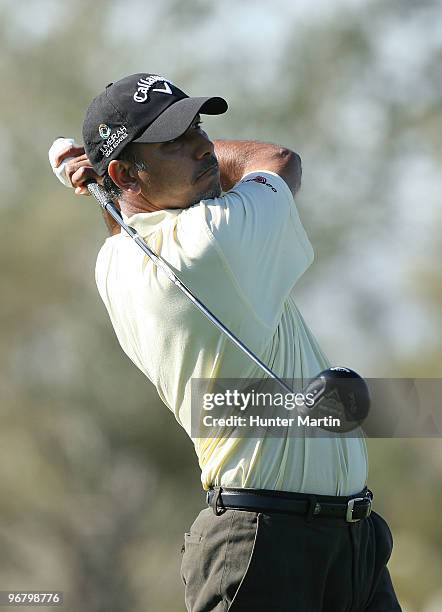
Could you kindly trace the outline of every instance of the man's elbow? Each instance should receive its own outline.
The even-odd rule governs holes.
[[[284,147],[280,147],[278,155],[279,155],[281,162],[281,175],[287,183],[294,197],[301,187],[302,167],[301,157],[296,152]]]

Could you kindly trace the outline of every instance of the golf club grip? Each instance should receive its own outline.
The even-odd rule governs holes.
[[[103,209],[106,209],[107,204],[113,204],[113,201],[107,193],[105,189],[92,180],[91,180],[86,183],[86,185],[90,194],[95,197],[95,198],[100,204]]]

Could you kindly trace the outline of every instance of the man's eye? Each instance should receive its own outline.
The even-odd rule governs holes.
[[[199,121],[195,121],[191,126],[191,128],[200,129],[203,122],[202,120],[197,120]],[[179,141],[184,137],[185,137],[186,132],[185,134],[175,139],[167,141],[166,145],[167,144],[173,144]],[[187,129],[190,130],[190,128]]]

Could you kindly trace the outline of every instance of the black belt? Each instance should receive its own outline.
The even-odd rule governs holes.
[[[276,512],[306,515],[309,521],[314,517],[326,517],[339,518],[351,523],[366,518],[371,514],[373,494],[366,486],[360,493],[346,497],[341,497],[296,493],[281,491],[239,488],[227,488],[215,487],[208,490],[206,500],[216,515],[220,515],[227,509],[246,510],[260,512]]]

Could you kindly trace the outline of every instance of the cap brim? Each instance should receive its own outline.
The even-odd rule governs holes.
[[[198,113],[214,115],[221,114],[227,111],[228,106],[227,102],[221,97],[194,97],[190,98],[184,98],[176,102],[170,106],[137,138],[131,141],[135,143],[149,143],[166,142],[178,138],[187,130]]]

